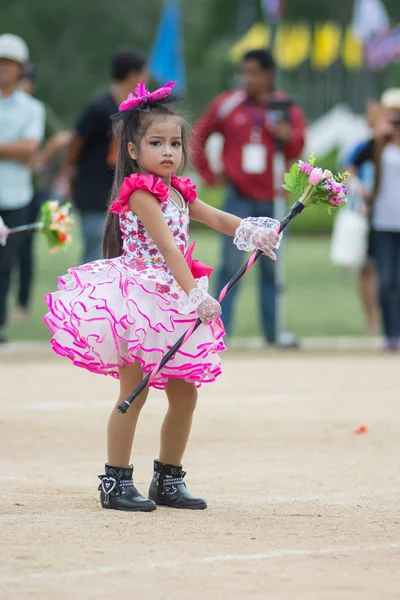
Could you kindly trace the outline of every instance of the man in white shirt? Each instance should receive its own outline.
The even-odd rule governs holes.
[[[20,37],[10,34],[2,34],[0,38],[0,216],[9,228],[25,224],[27,216],[27,209],[33,195],[31,161],[43,137],[45,117],[44,107],[42,103],[19,90],[19,80],[29,56],[27,45]],[[17,255],[20,238],[10,237],[5,247],[0,246],[0,344],[6,341],[4,330],[7,318],[6,307],[12,268]]]

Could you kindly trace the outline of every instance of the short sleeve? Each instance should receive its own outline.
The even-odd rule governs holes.
[[[138,189],[150,192],[159,200],[161,204],[167,202],[169,193],[168,187],[163,183],[162,179],[150,174],[133,174],[129,177],[125,178],[122,184],[117,198],[113,202],[110,208],[110,212],[120,214],[129,210],[129,199],[132,193]]]
[[[24,139],[29,140],[33,140],[41,142],[44,136],[45,124],[45,113],[44,104],[37,102],[29,113],[29,118],[23,132]]]
[[[174,175],[172,177],[171,184],[173,188],[177,189],[187,203],[193,202],[197,198],[197,194],[196,185],[191,182],[190,178],[178,177]]]
[[[75,125],[75,129],[79,137],[87,142],[98,136],[100,132],[106,132],[106,123],[104,113],[100,105],[92,102],[83,109],[78,118]],[[111,127],[111,120],[110,122],[110,129]]]

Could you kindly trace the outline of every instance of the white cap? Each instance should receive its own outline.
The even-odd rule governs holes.
[[[400,109],[400,88],[390,88],[383,93],[381,100],[382,105],[386,108],[395,109]]]
[[[23,65],[28,61],[29,57],[29,52],[28,47],[24,40],[18,36],[11,34],[4,34],[0,36],[0,58],[6,58],[14,61]]]

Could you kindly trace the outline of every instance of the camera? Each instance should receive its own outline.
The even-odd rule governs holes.
[[[286,98],[285,99],[279,98],[272,98],[267,107],[268,113],[268,117],[270,121],[275,123],[281,121],[290,121],[290,108],[293,104],[293,100]]]

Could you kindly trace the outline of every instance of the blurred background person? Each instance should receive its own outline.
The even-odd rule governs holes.
[[[379,301],[385,338],[385,349],[395,351],[400,351],[400,88],[393,88],[386,91],[382,96],[382,113],[376,120],[374,131],[374,136],[353,160],[355,167],[359,168],[369,161],[373,161],[375,168],[375,174],[373,191],[364,193],[371,216],[372,236],[372,250],[376,263],[379,286]]]
[[[84,251],[82,261],[84,263],[99,259],[101,255],[101,243],[107,202],[112,186],[117,149],[112,136],[112,123],[109,117],[118,112],[119,105],[146,75],[146,57],[142,52],[129,48],[122,48],[111,59],[111,76],[112,82],[109,90],[98,95],[84,107],[77,121],[67,150],[66,169],[71,185],[71,194],[75,205],[80,213]]]
[[[29,205],[33,197],[32,170],[31,165],[44,133],[44,108],[42,103],[28,95],[19,88],[19,81],[29,57],[28,47],[20,37],[10,34],[0,35],[0,216],[9,228],[26,224],[29,213]],[[13,264],[18,260],[21,237],[10,237],[5,247],[0,247],[0,342],[6,342],[5,327],[7,320],[7,301]]]
[[[305,133],[305,118],[300,108],[294,104],[289,105],[288,98],[275,88],[275,63],[269,50],[257,49],[246,52],[241,63],[242,89],[222,93],[208,107],[195,126],[195,132],[197,148],[194,154],[194,162],[200,174],[208,185],[223,183],[226,188],[223,210],[236,214],[243,219],[250,216],[259,217],[273,217],[276,183],[274,179],[274,155],[279,144],[288,162],[297,159],[303,150]],[[273,345],[276,341],[276,289],[273,262],[259,260],[260,284],[260,301],[262,328],[265,339]],[[218,274],[217,289],[222,289],[240,267],[243,260],[239,251],[224,235],[222,245],[222,263]],[[205,151],[206,140],[215,132],[222,134],[224,141],[222,156],[223,174],[216,176],[210,167]],[[223,301],[224,323],[227,335],[231,335],[233,326],[232,314],[238,287],[237,285]],[[285,108],[277,112],[273,110],[273,105]]]
[[[60,158],[62,152],[69,142],[71,135],[62,121],[48,105],[44,103],[45,109],[45,121],[44,144],[35,154],[32,161],[33,175],[33,185],[34,191],[32,199],[28,207],[27,223],[32,223],[36,221],[39,215],[41,205],[52,196],[53,183],[60,174],[62,166]],[[16,264],[18,271],[17,305],[13,315],[13,320],[17,322],[23,322],[27,320],[29,315],[29,307],[31,299],[34,279],[34,253],[33,248],[34,234],[22,237],[18,257]],[[35,95],[37,86],[36,81],[36,74],[32,64],[27,64],[19,83],[20,89],[31,96]]]
[[[364,157],[364,151],[368,148],[372,141],[377,120],[381,111],[380,103],[376,101],[369,101],[366,106],[365,115],[370,131],[370,138],[359,141],[344,160],[344,168],[357,177],[353,181],[351,177],[349,183],[350,195],[348,203],[349,208],[366,213],[366,203],[371,197],[373,191],[375,178],[375,166],[373,160],[359,160],[359,156]],[[368,214],[370,230],[368,238],[368,247],[366,259],[359,273],[358,286],[361,301],[366,317],[366,333],[373,334],[378,332],[379,311],[378,307],[377,278],[373,254],[373,245],[370,216]]]

